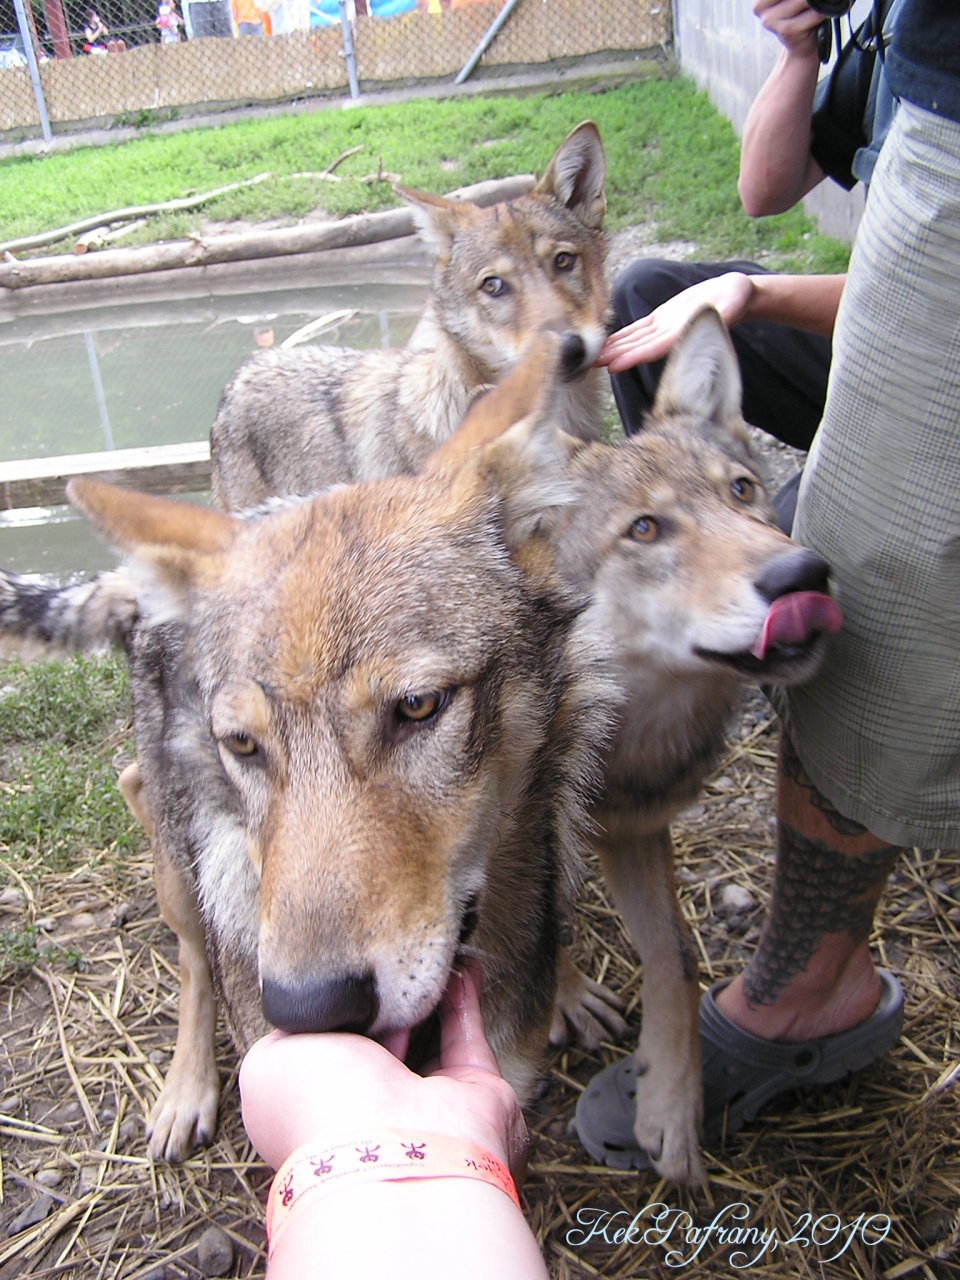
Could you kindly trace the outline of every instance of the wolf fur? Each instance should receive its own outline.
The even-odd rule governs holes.
[[[638,1053],[645,1069],[638,1077],[636,1135],[662,1176],[677,1181],[701,1181],[697,958],[676,898],[669,824],[696,796],[722,749],[725,727],[743,681],[788,682],[808,678],[822,661],[827,639],[817,624],[755,656],[773,600],[827,591],[828,566],[780,533],[750,450],[740,410],[740,381],[735,357],[719,316],[708,309],[692,322],[668,362],[652,416],[642,433],[620,444],[586,443],[558,434],[560,453],[542,450],[544,495],[528,479],[515,488],[514,520],[524,516],[526,536],[515,543],[512,564],[583,609],[567,640],[569,664],[588,652],[591,675],[580,673],[565,704],[551,703],[550,733],[560,733],[562,763],[568,735],[584,738],[574,750],[573,789],[551,777],[545,799],[528,787],[512,819],[550,830],[553,805],[568,831],[584,779],[583,759],[603,736],[596,719],[608,723],[603,782],[594,792],[593,837],[610,889],[644,963],[643,1026]],[[416,526],[433,556],[451,533],[433,518],[432,488],[458,474],[472,477],[507,426],[502,446],[512,448],[538,413],[550,415],[542,359],[535,350],[433,456],[425,477],[346,489],[318,502],[325,530],[335,510],[344,521],[313,571],[331,575],[324,616],[334,610],[338,583],[347,591],[343,619],[373,625],[351,585],[356,568],[389,551],[384,571],[394,564],[393,538],[402,539],[395,589],[417,627],[424,608],[437,635],[487,634],[488,564],[471,561],[462,592],[446,593],[445,576],[422,577],[414,547],[373,517],[369,506],[398,491],[425,495]],[[190,684],[192,657],[180,622],[170,636],[138,628],[134,690],[145,690],[137,725],[158,716],[166,681]],[[566,1020],[594,1044],[618,1026],[618,1016],[605,996],[564,959],[552,1037],[560,1038]],[[217,940],[234,935],[217,921],[216,893],[200,886],[205,926],[221,983],[229,988],[234,951]],[[155,1121],[153,1149],[176,1155],[190,1145],[190,1125],[209,1133],[215,1101],[214,1091],[194,1121],[187,1106],[160,1144]],[[509,668],[554,661],[537,628],[530,637],[511,627]],[[17,620],[15,589],[0,613],[0,630],[30,639],[44,613],[35,593],[22,626]],[[199,735],[211,760],[208,785],[222,811],[230,791],[209,736],[193,719],[191,753]],[[48,590],[59,629],[47,627],[46,638],[69,649],[69,588]],[[233,855],[248,887],[223,901],[250,903],[256,891],[256,840],[252,865]],[[301,615],[296,595],[275,604],[267,593],[271,622]],[[618,689],[619,710],[592,665],[599,653]],[[243,607],[236,606],[216,645],[230,645],[231,626],[249,626]],[[370,930],[394,940],[397,932],[369,903]],[[158,843],[161,867],[167,842],[196,848],[196,837],[177,830]],[[509,974],[522,1002],[529,997],[526,971],[518,966]],[[270,570],[242,583],[259,598],[269,586]],[[236,997],[251,1025],[260,1017],[249,1005],[255,982]],[[411,574],[426,595],[421,608],[404,593]],[[380,571],[373,575],[370,616],[381,607]],[[523,859],[524,875],[542,876],[549,862]],[[147,790],[166,786],[142,759]],[[598,703],[591,709],[583,698],[589,680],[597,681]],[[309,926],[326,930],[325,907],[317,905]],[[113,574],[101,575],[118,606],[122,596]],[[562,866],[571,862],[568,838],[558,846]],[[160,735],[159,720],[145,733],[148,744]],[[197,785],[189,767],[181,788]],[[329,820],[311,812],[323,833]],[[208,807],[203,789],[193,802]],[[131,597],[127,614],[142,606]],[[241,964],[242,985],[252,980]]]
[[[560,574],[569,586],[592,599],[582,624],[587,633],[610,646],[625,699],[605,762],[604,784],[594,807],[595,844],[610,892],[643,962],[642,1029],[638,1052],[635,1136],[659,1174],[676,1182],[703,1182],[704,1170],[698,1142],[703,1098],[699,1062],[697,955],[676,894],[670,822],[698,796],[723,747],[726,726],[744,680],[786,684],[807,680],[819,666],[838,618],[826,597],[830,569],[822,559],[781,534],[750,447],[741,411],[741,381],[733,349],[718,313],[708,308],[692,321],[668,361],[651,416],[639,435],[618,446],[595,443],[577,449],[570,467],[578,498],[564,509],[563,527],[553,533]],[[788,644],[771,645],[760,658],[753,654],[774,600],[814,601],[815,614]]]
[[[427,306],[407,348],[361,351],[314,345],[260,352],[244,364],[224,393],[211,434],[214,497],[224,510],[245,510],[277,495],[312,493],[331,484],[373,480],[420,470],[430,452],[461,424],[473,399],[514,365],[534,334],[548,328],[563,337],[562,371],[556,397],[557,424],[575,437],[594,438],[600,417],[603,374],[592,366],[607,332],[609,297],[604,272],[605,154],[595,125],[584,121],[560,145],[534,189],[525,196],[488,208],[398,188],[413,208],[420,231],[433,256],[433,282]]]
[[[577,632],[581,606],[556,578],[540,526],[570,497],[564,474],[568,449],[540,404],[558,380],[560,341],[548,334],[530,355],[539,373],[492,398],[503,418],[490,430],[482,401],[464,426],[475,443],[461,456],[440,454],[428,474],[348,487],[246,519],[85,480],[71,483],[70,498],[126,554],[137,619],[128,630],[138,767],[123,776],[124,793],[152,836],[160,910],[179,938],[182,987],[177,1047],[150,1125],[150,1153],[177,1159],[213,1132],[218,1096],[213,1037],[217,993],[240,1051],[272,1023],[288,1030],[355,1029],[380,1037],[421,1027],[437,1006],[459,955],[475,955],[483,972],[484,1018],[503,1069],[523,1099],[531,1094],[553,1014],[558,936],[579,871],[587,787],[612,718],[616,692],[607,666]],[[67,648],[65,589],[51,592],[47,637]],[[36,592],[24,598],[32,629],[40,620]]]

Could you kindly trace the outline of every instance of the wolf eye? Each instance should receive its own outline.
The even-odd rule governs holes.
[[[561,272],[567,272],[572,270],[577,261],[577,255],[568,251],[560,251],[555,256],[554,261],[554,265],[557,270]]]
[[[743,476],[736,479],[731,483],[731,492],[736,499],[746,505],[750,505],[756,500],[757,492],[755,483],[748,477]]]
[[[248,759],[259,755],[259,747],[255,739],[242,732],[228,735],[221,739],[221,745],[235,757]]]
[[[627,536],[634,541],[646,543],[651,543],[659,537],[660,531],[660,526],[657,520],[651,516],[644,515],[634,520],[627,531]]]
[[[447,702],[449,696],[443,692],[433,692],[425,694],[411,694],[405,695],[397,702],[395,710],[398,720],[418,723],[422,723],[435,717]]]
[[[495,276],[491,276],[485,278],[481,283],[480,289],[490,296],[494,297],[501,296],[506,290],[506,285],[502,278]]]

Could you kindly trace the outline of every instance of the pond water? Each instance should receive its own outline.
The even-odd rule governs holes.
[[[235,283],[229,290],[156,291],[156,296],[40,311],[34,304],[15,315],[0,311],[0,462],[207,439],[222,389],[241,363],[261,345],[275,345],[322,316],[330,321],[314,341],[364,348],[404,344],[412,331],[426,294],[426,271],[409,267],[392,280],[358,279],[309,284],[286,282],[239,292]],[[0,513],[0,564],[17,572],[72,576],[115,563],[116,557],[68,507]]]

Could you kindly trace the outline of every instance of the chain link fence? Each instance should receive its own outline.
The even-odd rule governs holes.
[[[474,62],[486,71],[569,62],[589,55],[656,49],[671,40],[670,0],[91,0],[0,0],[0,135],[11,139],[64,132],[94,123],[134,123],[231,105],[276,102],[314,95],[368,92],[384,86],[443,80],[471,73]]]

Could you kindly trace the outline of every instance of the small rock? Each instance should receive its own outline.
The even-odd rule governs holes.
[[[37,929],[43,932],[50,932],[55,928],[56,922],[55,918],[51,916],[46,916],[37,919],[35,922]]]
[[[9,1114],[16,1114],[20,1109],[22,1104],[22,1100],[20,1095],[12,1093],[0,1098],[0,1113]]]
[[[947,1210],[931,1210],[921,1216],[917,1225],[920,1236],[926,1244],[933,1245],[947,1238],[951,1233],[953,1222],[953,1214]]]
[[[20,889],[14,886],[6,886],[0,893],[0,909],[8,911],[19,911],[24,905],[26,900],[24,892]]]
[[[38,1185],[47,1188],[56,1188],[63,1181],[64,1175],[64,1170],[57,1168],[52,1167],[41,1170],[37,1175],[35,1180]]]
[[[140,1275],[140,1280],[167,1280],[168,1272],[165,1264],[161,1264],[147,1272]]]
[[[234,1254],[233,1243],[227,1234],[218,1226],[210,1226],[204,1232],[199,1241],[197,1250],[198,1264],[203,1275],[215,1277],[225,1276],[232,1269]]]
[[[88,931],[96,927],[97,923],[96,917],[91,912],[79,912],[68,919],[68,928],[72,931]]]
[[[129,902],[124,901],[116,905],[111,918],[111,925],[114,927],[122,927],[128,923],[131,917],[132,908]]]
[[[118,1131],[117,1144],[121,1147],[140,1137],[142,1130],[141,1122],[132,1118],[123,1121]]]
[[[721,902],[726,909],[738,912],[745,912],[753,909],[756,905],[756,900],[753,894],[743,886],[727,882],[721,893]]]
[[[81,1108],[79,1102],[71,1101],[56,1108],[45,1118],[44,1123],[53,1128],[71,1123],[81,1118]]]
[[[15,1235],[41,1222],[50,1214],[56,1203],[53,1197],[47,1193],[43,1193],[28,1204],[11,1223],[8,1229],[8,1235]]]

